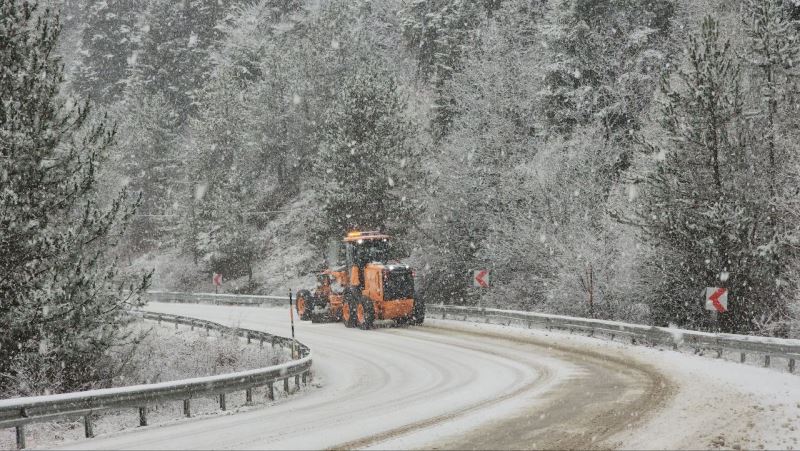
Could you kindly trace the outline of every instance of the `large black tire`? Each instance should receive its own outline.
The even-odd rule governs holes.
[[[313,301],[312,296],[308,290],[299,290],[296,296],[296,300],[295,305],[298,316],[301,320],[309,320],[310,318],[311,308],[307,308],[312,305]]]
[[[362,295],[357,306],[357,319],[358,325],[361,329],[366,330],[373,329],[375,317],[374,303],[368,298]]]
[[[311,305],[311,310],[309,314],[310,319],[312,323],[319,323],[324,321],[326,315],[317,311],[324,310],[327,303],[327,298],[322,298],[316,297],[311,299],[314,301]]]
[[[425,317],[425,305],[424,301],[422,297],[415,293],[414,303],[412,317],[409,324],[418,325],[423,324]]]
[[[357,323],[356,318],[356,303],[353,297],[350,293],[346,293],[344,297],[344,302],[342,308],[342,320],[347,328],[351,328],[356,327]],[[347,314],[345,314],[345,310],[347,310]]]

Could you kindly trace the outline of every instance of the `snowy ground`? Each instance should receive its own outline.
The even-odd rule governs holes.
[[[298,337],[313,348],[316,380],[321,386],[282,403],[237,414],[151,427],[75,443],[74,448],[148,448],[171,449],[198,448],[248,449],[263,448],[575,448],[756,448],[783,449],[800,447],[800,377],[776,371],[674,352],[625,345],[580,336],[491,325],[430,320],[424,327],[406,329],[350,330],[339,324],[298,324]],[[201,305],[150,304],[151,310],[189,315],[284,334],[289,333],[287,310]]]

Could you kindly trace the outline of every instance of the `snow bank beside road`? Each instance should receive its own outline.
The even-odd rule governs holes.
[[[666,375],[677,386],[677,392],[664,408],[653,413],[644,424],[610,438],[605,445],[610,447],[631,449],[722,448],[773,449],[800,449],[800,377],[768,369],[749,366],[717,359],[652,348],[630,346],[620,343],[566,333],[523,329],[513,327],[446,320],[431,320],[430,325],[469,332],[481,331],[523,337],[530,337],[558,345],[596,351],[620,358],[631,359],[647,364]]]

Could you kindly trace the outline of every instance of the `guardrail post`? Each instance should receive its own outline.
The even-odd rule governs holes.
[[[271,341],[271,345],[273,349],[276,347],[276,336],[272,336]]]
[[[796,362],[794,358],[790,358],[789,361],[788,365],[788,369],[790,373],[794,373],[795,369]]]
[[[307,372],[303,372],[302,375],[302,383],[303,385],[307,385]]]
[[[270,382],[267,384],[267,388],[268,390],[267,395],[269,400],[274,401],[275,397],[274,392],[274,382]]]
[[[183,400],[183,412],[185,417],[190,418],[191,416],[191,410],[190,399],[187,399]]]
[[[247,390],[246,388],[246,404],[248,405],[252,405],[253,403],[252,397],[253,391],[253,389],[252,388],[248,388]]]
[[[26,443],[24,427],[23,425],[19,425],[17,426],[16,427],[16,439],[17,449],[25,449],[26,447]]]
[[[284,390],[288,395],[289,392],[289,380],[288,378],[284,378],[283,380]]]
[[[262,336],[259,341],[260,341],[260,348],[263,348],[264,340]]]
[[[175,329],[178,329],[179,328],[179,324],[178,321],[175,321]]]
[[[219,401],[220,409],[223,411],[227,410],[226,409],[226,395],[223,393],[219,395]]]
[[[295,375],[295,386],[298,390],[300,387],[300,375]]]
[[[88,414],[84,416],[85,436],[87,438],[93,438],[94,436],[93,428],[93,424],[91,416],[91,413]]]
[[[206,334],[207,337],[210,336],[210,327],[207,323],[205,326]]]
[[[158,315],[158,324],[161,324],[162,319],[162,315]]]
[[[765,356],[764,363],[764,367],[769,367],[770,365],[770,355],[768,354],[766,355]]]
[[[246,332],[247,343],[250,344],[251,342],[251,337],[250,332]]]
[[[139,407],[139,425],[142,427],[147,426],[147,407]]]
[[[194,331],[195,325],[194,320],[192,320],[190,324],[191,330],[192,331]]]
[[[746,354],[745,352],[741,352],[740,355],[740,363],[745,363],[746,359]]]

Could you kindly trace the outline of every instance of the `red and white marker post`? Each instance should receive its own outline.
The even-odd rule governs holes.
[[[490,271],[485,269],[479,270],[473,270],[473,287],[478,288],[490,288]]]
[[[707,287],[705,294],[706,301],[705,305],[705,309],[719,313],[724,313],[728,311],[728,291],[726,288],[712,287]]]
[[[222,280],[223,282],[222,274],[218,273],[214,273],[212,277],[212,282],[215,287],[215,293],[218,293],[218,289],[222,286]]]

